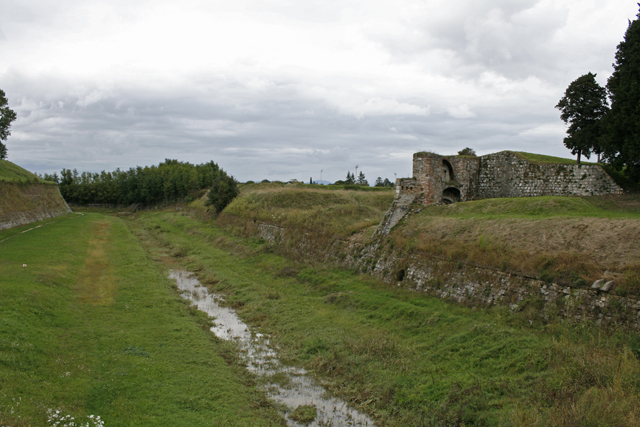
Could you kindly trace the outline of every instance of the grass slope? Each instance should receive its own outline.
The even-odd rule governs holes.
[[[410,216],[390,233],[389,238],[395,247],[417,255],[436,256],[451,261],[453,266],[460,261],[504,271],[518,272],[548,280],[586,286],[603,277],[616,280],[616,291],[640,295],[640,197],[637,193],[618,196],[584,197],[564,197],[554,196],[529,198],[487,199],[441,206],[429,206]]]
[[[263,395],[253,389],[252,380],[234,361],[235,346],[215,339],[208,330],[209,320],[188,307],[178,295],[162,269],[148,259],[146,254],[121,220],[96,214],[60,218],[25,233],[0,232],[0,249],[0,424],[16,426],[47,425],[46,414],[48,410],[58,410],[81,421],[88,415],[100,415],[108,426],[231,426],[282,425],[282,419],[273,412]]]
[[[387,286],[375,280],[338,269],[300,265],[272,253],[273,247],[259,241],[234,237],[212,223],[202,223],[184,215],[165,212],[138,213],[131,227],[152,252],[170,251],[181,264],[194,271],[217,292],[226,294],[228,303],[235,307],[246,322],[269,334],[288,362],[306,367],[323,379],[332,391],[373,416],[380,426],[433,425],[520,426],[637,425],[640,418],[640,364],[636,356],[640,351],[640,339],[636,333],[571,327],[560,324],[544,325],[536,321],[535,307],[513,315],[502,309],[470,309],[421,294]]]
[[[55,183],[42,180],[34,174],[15,164],[6,160],[0,160],[0,182],[27,183],[43,183],[55,185]]]
[[[238,218],[244,221],[259,221],[295,229],[302,229],[345,237],[371,226],[377,226],[395,196],[395,192],[384,189],[380,191],[357,191],[333,190],[311,186],[276,186],[272,184],[254,184],[243,189],[241,193],[223,212],[223,216]]]

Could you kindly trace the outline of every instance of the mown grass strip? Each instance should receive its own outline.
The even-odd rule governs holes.
[[[233,344],[219,341],[208,330],[208,319],[189,307],[176,292],[162,270],[150,260],[120,219],[89,213],[72,221],[60,221],[17,236],[0,244],[0,424],[16,426],[47,425],[46,414],[50,408],[86,421],[88,415],[100,415],[108,426],[230,426],[281,425],[283,421],[254,387],[252,378],[235,361]]]

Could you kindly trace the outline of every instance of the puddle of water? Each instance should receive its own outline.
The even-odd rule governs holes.
[[[240,358],[250,371],[264,378],[266,382],[265,389],[273,400],[288,407],[286,416],[300,405],[314,405],[317,412],[316,420],[306,426],[375,426],[374,422],[368,417],[348,407],[344,401],[327,395],[326,390],[321,386],[302,369],[283,365],[279,360],[275,351],[270,345],[268,336],[253,332],[240,319],[232,309],[220,306],[218,302],[223,300],[222,296],[209,293],[207,288],[201,285],[193,274],[180,270],[171,270],[169,277],[175,280],[184,297],[190,300],[199,309],[215,319],[215,326],[211,328],[212,332],[221,339],[237,341],[241,350]],[[288,425],[298,427],[305,426],[286,417]],[[270,381],[271,378],[280,378],[278,382]],[[284,375],[286,381],[281,381]]]

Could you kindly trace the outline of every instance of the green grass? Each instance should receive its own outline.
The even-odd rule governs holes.
[[[330,191],[335,190],[343,190],[365,192],[390,192],[395,191],[395,187],[374,187],[351,184],[332,184],[328,185],[296,183],[289,183],[289,184],[278,181],[266,183],[243,183],[239,185],[240,192],[249,192],[259,190],[277,189],[281,188],[298,189],[309,189]]]
[[[187,305],[178,295],[163,268],[152,262],[122,221],[116,218],[87,213],[83,216],[67,216],[26,233],[16,234],[14,229],[0,232],[0,249],[0,424],[16,426],[46,425],[46,410],[59,410],[80,420],[91,414],[100,415],[108,426],[230,426],[281,425],[283,421],[265,400],[265,396],[254,389],[253,380],[235,361],[235,345],[217,340],[208,330],[209,320]]]
[[[519,158],[527,160],[534,163],[543,164],[557,164],[576,165],[578,160],[574,159],[570,159],[538,154],[523,152],[512,152]],[[598,164],[594,162],[587,162],[583,160],[585,159],[583,156],[581,164]]]
[[[577,161],[574,159],[570,159],[551,156],[539,154],[523,152],[511,152],[521,159],[527,160],[534,163],[543,164],[557,164],[576,165]],[[419,156],[422,155],[437,154],[429,151],[424,151],[423,152],[415,153]],[[460,155],[452,155],[452,157],[473,158],[477,158],[476,156]],[[598,163],[581,161],[582,164],[596,164]]]
[[[58,185],[52,182],[42,180],[34,174],[13,163],[6,160],[0,160],[0,182],[37,183],[44,183],[54,185]]]
[[[616,197],[603,196],[583,197],[548,196],[525,198],[506,198],[486,199],[441,206],[429,206],[418,215],[426,217],[442,217],[486,219],[517,218],[539,219],[561,217],[587,217],[610,218],[640,218],[640,210],[635,206],[640,204],[640,195],[625,195]]]
[[[272,184],[267,184],[266,188],[257,185],[247,188],[223,211],[223,216],[238,218],[244,221],[261,221],[294,229],[319,230],[323,233],[346,237],[360,230],[377,225],[392,202],[395,194],[392,190],[371,192],[318,189],[310,186],[292,186],[276,187]]]
[[[308,368],[322,379],[332,391],[374,417],[380,426],[431,425],[527,425],[528,421],[542,425],[630,425],[637,420],[640,364],[632,352],[640,353],[640,339],[636,333],[572,327],[560,324],[543,325],[533,304],[520,313],[512,314],[505,309],[471,309],[421,294],[389,286],[371,278],[328,267],[298,264],[274,254],[270,245],[256,240],[232,237],[212,223],[200,223],[184,214],[140,212],[131,225],[137,235],[150,247],[168,248],[178,254],[182,263],[212,285],[215,291],[226,294],[228,303],[236,308],[245,322],[269,334],[287,362]],[[590,415],[589,408],[601,408],[603,404],[587,405],[594,393],[601,393],[611,410],[604,415],[597,411]],[[616,401],[610,404],[611,393],[615,393]],[[564,417],[576,422],[562,424]]]

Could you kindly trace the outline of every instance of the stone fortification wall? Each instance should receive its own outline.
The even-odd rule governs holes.
[[[479,162],[478,158],[458,156],[442,156],[432,153],[423,152],[413,154],[413,174],[417,184],[416,189],[423,193],[423,203],[427,205],[469,200],[474,197],[477,191]]]
[[[413,178],[398,180],[398,196],[411,194],[417,197],[416,202],[426,205],[453,203],[461,201],[468,201],[478,197],[483,198],[521,197],[556,195],[561,196],[584,196],[614,194],[621,194],[622,190],[604,170],[600,165],[573,165],[531,162],[513,152],[505,151],[480,157],[460,156],[442,156],[427,152],[415,153],[413,157]]]
[[[389,210],[386,212],[385,216],[377,228],[375,233],[385,235],[408,213],[410,205],[412,204],[421,193],[421,188],[418,184],[416,178],[400,178],[396,180],[396,195]]]
[[[51,218],[72,212],[62,197],[57,185],[37,184],[24,184],[0,182],[0,230],[14,227]]]
[[[483,198],[544,196],[548,195],[585,196],[613,194],[619,194],[623,191],[604,170],[600,165],[585,165],[543,164],[533,163],[518,157],[515,153],[506,151],[479,157],[480,163],[477,196]]]
[[[468,264],[452,267],[451,262],[437,257],[407,256],[402,247],[390,248],[381,238],[370,242],[361,242],[356,239],[327,241],[320,245],[310,234],[301,236],[284,228],[269,224],[248,222],[246,230],[253,229],[254,234],[278,246],[286,255],[335,263],[380,278],[391,285],[405,288],[471,306],[504,306],[515,312],[532,308],[532,320],[553,321],[558,320],[578,323],[585,322],[604,325],[625,324],[640,330],[640,296],[617,292],[615,282],[609,277],[584,286],[550,283],[523,275],[498,271]]]
[[[406,257],[401,252],[384,250],[379,242],[367,247],[356,248],[352,244],[348,251],[351,255],[344,260],[347,266],[380,278],[390,284],[429,294],[466,305],[477,306],[505,306],[516,312],[531,306],[544,322],[556,319],[579,323],[584,322],[599,324],[625,324],[640,330],[640,300],[638,295],[618,294],[615,289],[615,282],[610,279],[601,279],[592,284],[581,286],[550,283],[531,277],[468,265],[452,268],[450,262],[434,257],[428,259],[415,257]]]

